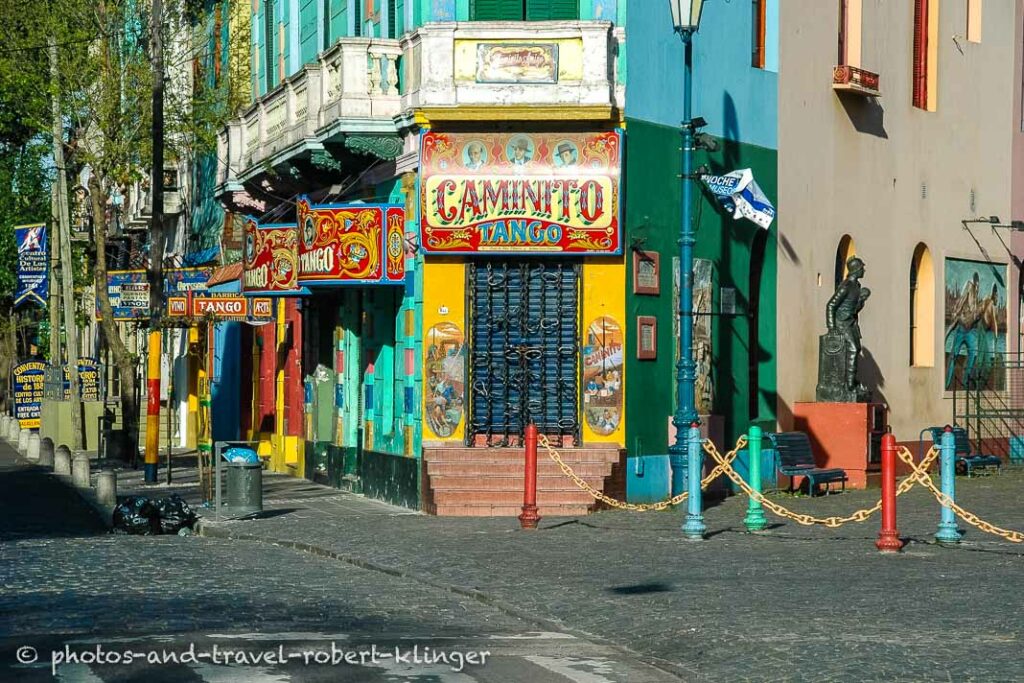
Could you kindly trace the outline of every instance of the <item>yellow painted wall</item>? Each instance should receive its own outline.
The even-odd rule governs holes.
[[[601,316],[607,316],[617,321],[624,336],[626,328],[625,309],[626,275],[623,257],[611,258],[595,258],[585,260],[582,278],[582,328],[581,342],[586,343],[587,330],[592,322]],[[621,369],[622,405],[619,424],[611,434],[605,435],[598,434],[591,429],[587,422],[581,406],[581,419],[583,443],[616,443],[623,447],[625,440],[625,402],[628,398],[624,362]]]
[[[454,75],[455,81],[466,81],[475,82],[477,73],[477,49],[480,44],[521,44],[525,41],[518,39],[496,40],[463,40],[455,40],[454,49],[455,68]],[[554,43],[558,49],[558,82],[583,80],[583,48],[582,39],[556,39],[540,41],[545,44]]]
[[[454,324],[461,330],[464,337],[468,335],[466,320],[466,267],[464,261],[453,258],[430,259],[424,263],[423,278],[423,362],[426,367],[427,353],[431,345],[429,333],[433,326],[441,322]],[[468,404],[468,387],[467,385],[461,422],[449,437],[439,437],[431,431],[428,420],[424,419],[423,441],[462,441],[465,437],[466,422],[468,418],[466,411]],[[431,407],[429,392],[429,378],[424,378],[424,416],[428,415]]]

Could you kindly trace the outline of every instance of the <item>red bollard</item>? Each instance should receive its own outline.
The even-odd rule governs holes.
[[[881,527],[875,546],[882,552],[899,552],[904,544],[899,538],[896,526],[896,443],[894,435],[888,431],[882,438],[881,448],[882,452],[881,510],[882,518]]]
[[[524,501],[521,514],[518,518],[523,529],[536,529],[540,518],[537,511],[536,499],[537,495],[537,451],[538,433],[536,425],[531,423],[525,427],[525,468]]]

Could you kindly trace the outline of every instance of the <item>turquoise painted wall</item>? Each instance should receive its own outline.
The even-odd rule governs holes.
[[[713,135],[771,149],[777,149],[778,73],[751,66],[751,39],[753,28],[753,17],[750,0],[728,2],[706,2],[699,32],[695,35],[693,46],[694,70],[693,113],[706,119],[709,124],[705,131]],[[683,48],[681,41],[672,31],[668,1],[628,0],[629,24],[629,57],[631,66],[627,83],[627,117],[677,127],[681,121]],[[777,0],[772,0],[767,13],[769,19],[766,40],[766,63],[777,66],[778,58]],[[773,16],[775,31],[772,37]]]

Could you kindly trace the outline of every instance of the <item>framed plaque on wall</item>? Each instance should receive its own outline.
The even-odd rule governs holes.
[[[633,253],[633,293],[640,295],[658,295],[660,291],[660,255],[656,252],[636,250]]]
[[[637,316],[637,359],[642,360],[654,360],[657,356],[657,318],[653,316]]]

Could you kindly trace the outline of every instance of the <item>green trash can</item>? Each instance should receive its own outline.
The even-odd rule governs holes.
[[[225,505],[231,515],[245,515],[263,511],[262,496],[262,478],[263,464],[258,459],[256,462],[244,461],[229,461],[223,464],[226,470],[226,498]]]

